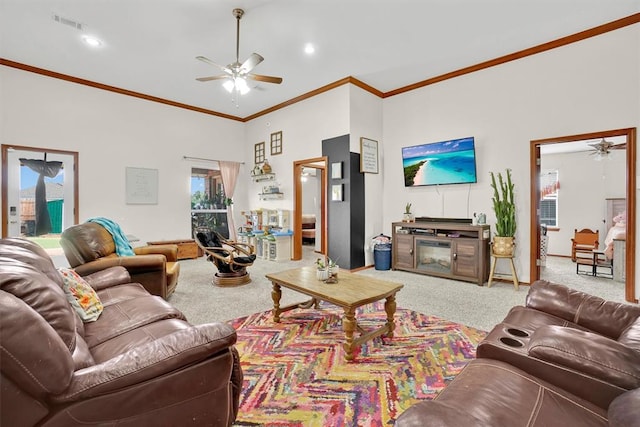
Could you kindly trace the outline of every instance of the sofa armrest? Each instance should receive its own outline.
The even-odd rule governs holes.
[[[144,255],[155,254],[164,255],[167,262],[176,262],[178,259],[178,245],[174,244],[164,244],[162,245],[154,245],[135,247],[134,252],[138,255]]]
[[[100,290],[122,284],[131,283],[131,278],[126,268],[120,266],[112,267],[82,277],[96,290]]]
[[[529,355],[538,359],[574,370],[614,385],[628,390],[640,387],[640,353],[616,341],[597,334],[560,326],[542,326],[532,335],[528,351]]]
[[[486,425],[470,414],[465,412],[461,412],[459,408],[453,408],[442,402],[430,400],[432,401],[421,401],[411,406],[400,415],[395,423],[395,427],[422,427],[427,425],[434,426],[450,427],[469,426],[480,427]]]
[[[617,339],[624,330],[640,316],[640,306],[609,301],[605,301],[604,299],[575,290],[559,284],[555,284],[544,280],[537,280],[530,287],[526,300],[526,306],[547,313],[576,324],[613,339]]]
[[[65,392],[55,397],[55,401],[59,403],[77,401],[117,391],[190,366],[225,350],[230,351],[237,338],[235,330],[229,325],[224,323],[211,323],[196,326],[175,332],[151,342],[133,348],[125,353],[99,364],[75,372],[70,385]]]
[[[75,267],[74,270],[83,277],[105,269],[116,266],[121,266],[127,269],[130,275],[155,271],[165,272],[166,267],[166,258],[161,255],[139,255],[135,256],[127,256],[121,257],[117,256],[103,257]]]

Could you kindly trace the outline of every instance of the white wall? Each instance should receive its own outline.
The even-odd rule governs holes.
[[[143,241],[170,238],[184,238],[190,236],[190,173],[193,162],[185,161],[182,156],[190,156],[223,160],[245,161],[243,123],[193,112],[18,70],[0,66],[0,85],[2,89],[2,98],[0,143],[36,147],[44,147],[79,152],[79,210],[81,222],[92,216],[106,216],[118,222],[126,233],[135,235]],[[155,205],[125,205],[125,170],[128,166],[159,169],[159,203]]]
[[[571,256],[571,239],[574,235],[574,230],[588,228],[600,233],[600,245],[604,250],[604,240],[608,231],[605,227],[604,220],[606,216],[606,198],[626,198],[626,158],[624,150],[614,150],[609,154],[608,158],[601,161],[594,161],[595,157],[588,152],[542,155],[541,160],[541,169],[558,170],[560,187],[558,205],[558,230],[549,230],[548,235],[548,255]]]
[[[466,217],[475,212],[486,212],[489,224],[496,223],[490,202],[489,171],[501,171],[508,167],[514,170],[518,221],[516,263],[520,278],[529,281],[529,149],[531,140],[605,130],[640,126],[640,24],[625,28],[563,47],[429,86],[384,100],[384,195],[383,216],[386,230],[390,231],[391,223],[400,219],[402,206],[407,202],[413,202],[416,215]],[[400,147],[466,136],[476,136],[478,183],[470,185],[410,188],[403,187]]]
[[[322,155],[322,140],[349,133],[349,90],[346,84],[335,89],[258,118],[246,123],[246,156],[249,166],[254,160],[254,144],[264,141],[266,146],[266,157],[271,165],[284,196],[282,200],[260,201],[258,195],[263,184],[251,182],[248,188],[247,204],[244,209],[293,209],[293,161],[318,157]],[[282,154],[270,156],[270,134],[282,130]]]
[[[365,209],[366,215],[364,232],[365,240],[364,244],[365,250],[365,265],[373,265],[373,250],[370,246],[371,239],[379,234],[384,230],[382,205],[386,202],[382,191],[384,180],[382,169],[385,160],[384,152],[381,148],[384,142],[382,137],[383,133],[382,100],[376,96],[356,86],[350,86],[350,152],[360,153],[360,138],[364,137],[378,142],[379,173],[365,173]]]

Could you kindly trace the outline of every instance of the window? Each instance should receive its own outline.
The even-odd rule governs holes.
[[[227,239],[229,236],[227,217],[227,205],[229,202],[225,194],[220,171],[217,169],[212,169],[192,168],[191,179],[191,217],[192,233],[197,228],[206,227],[217,231]]]
[[[261,142],[254,145],[254,160],[255,164],[259,164],[264,162],[265,160],[265,142]]]
[[[558,170],[547,170],[545,171],[541,171],[540,180],[540,187],[541,191],[540,198],[540,224],[553,227],[558,227],[558,195],[559,191]]]
[[[280,131],[271,134],[271,155],[275,155],[282,154],[282,131]]]

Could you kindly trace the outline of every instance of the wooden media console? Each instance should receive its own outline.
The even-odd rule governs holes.
[[[490,267],[490,225],[476,225],[456,223],[436,222],[394,222],[392,226],[392,269],[466,281],[474,282],[481,286],[488,280]]]

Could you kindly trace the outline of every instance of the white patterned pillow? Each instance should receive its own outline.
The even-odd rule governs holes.
[[[68,300],[84,322],[91,322],[97,320],[103,310],[103,306],[95,290],[79,275],[73,270],[60,268],[59,271],[63,280],[63,288]]]

